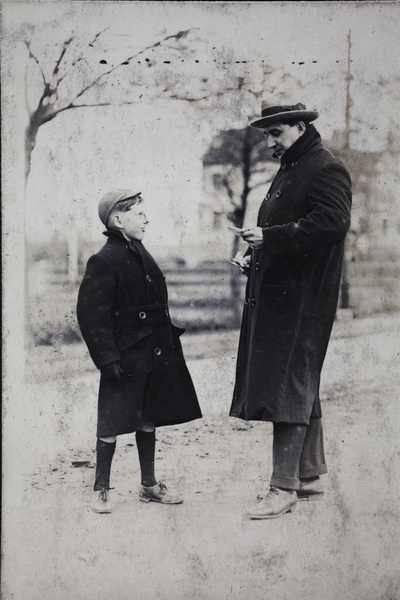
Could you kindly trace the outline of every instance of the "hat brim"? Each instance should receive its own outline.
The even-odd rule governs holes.
[[[318,118],[320,114],[316,111],[299,110],[295,111],[286,111],[267,116],[250,123],[250,126],[257,129],[264,128],[274,123],[279,122],[283,120],[304,120],[309,122],[314,120]]]

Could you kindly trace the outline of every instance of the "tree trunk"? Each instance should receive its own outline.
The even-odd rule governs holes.
[[[25,186],[26,186],[31,167],[31,158],[33,150],[36,144],[37,135],[39,127],[40,126],[34,116],[32,115],[28,126],[25,133]]]
[[[231,278],[230,277],[231,297],[234,315],[234,323],[235,327],[239,327],[241,322],[243,301],[242,293],[243,283],[243,278],[245,277],[237,266],[232,265]],[[243,228],[246,207],[247,205],[248,187],[246,181],[242,197],[242,205],[240,209],[236,211],[233,223],[235,227]],[[232,247],[232,257],[234,257],[238,251],[241,238],[238,236],[234,235]]]
[[[346,249],[346,243],[345,249],[342,268],[340,288],[340,297],[339,308],[346,309],[350,308],[350,295],[349,290],[348,271]]]
[[[243,227],[247,206],[248,197],[251,189],[249,185],[251,174],[252,147],[250,141],[251,132],[247,130],[243,143],[242,157],[243,157],[242,167],[243,189],[241,196],[241,207],[234,212],[234,226],[241,228]],[[233,266],[230,282],[231,288],[231,296],[234,313],[235,326],[239,327],[241,322],[243,306],[243,299],[242,294],[244,276],[237,266]],[[235,234],[232,247],[232,256],[235,256],[239,247],[240,238]]]
[[[68,240],[68,283],[72,286],[76,284],[78,277],[78,247],[79,249],[78,231],[76,225],[75,219],[74,219],[69,233]]]
[[[236,328],[240,327],[243,303],[242,291],[243,287],[243,278],[245,277],[237,266],[232,265],[231,270],[230,284],[232,305],[234,317],[234,327]],[[232,247],[232,256],[234,257],[238,251],[240,238],[235,235]]]

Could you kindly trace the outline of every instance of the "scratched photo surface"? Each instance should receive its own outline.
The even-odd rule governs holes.
[[[400,9],[398,2],[3,2],[1,7],[3,343],[3,387],[2,596],[5,600],[289,600],[396,600],[400,599],[399,553],[399,277],[400,195],[399,191]],[[267,491],[272,468],[272,423],[230,418],[246,277],[231,260],[248,247],[229,227],[248,228],[256,225],[258,209],[278,169],[262,134],[248,126],[261,115],[261,105],[292,105],[300,102],[321,114],[315,124],[325,145],[346,164],[352,178],[353,202],[336,317],[322,373],[321,394],[328,473],[322,477],[325,492],[322,502],[300,502],[296,511],[272,520],[249,520],[245,515],[259,493]],[[144,243],[166,277],[172,322],[186,331],[180,340],[204,417],[200,419],[156,429],[156,475],[185,500],[176,506],[139,502],[140,470],[134,433],[118,436],[111,477],[112,514],[96,514],[90,510],[94,482],[99,373],[91,359],[77,323],[76,304],[87,261],[106,241],[97,211],[100,198],[111,189],[141,190],[148,222]]]

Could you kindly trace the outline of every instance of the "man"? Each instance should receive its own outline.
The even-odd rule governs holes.
[[[235,389],[230,415],[247,420],[269,421],[273,423],[273,471],[268,491],[247,515],[252,519],[274,518],[292,510],[299,499],[319,498],[324,494],[319,476],[327,472],[324,454],[319,390],[320,376],[336,312],[345,239],[350,223],[351,195],[351,179],[344,165],[322,145],[320,136],[312,123],[319,115],[317,111],[307,111],[303,103],[292,106],[272,106],[262,110],[262,118],[250,124],[266,134],[268,147],[280,161],[280,168],[259,210],[257,227],[241,231],[240,236],[250,245],[240,265],[249,273],[238,352]]]
[[[110,513],[110,471],[118,435],[135,432],[141,474],[140,501],[164,504],[180,504],[183,499],[170,493],[163,482],[157,481],[154,470],[156,436],[154,427],[186,422],[202,416],[190,375],[186,366],[179,337],[185,331],[172,324],[169,314],[165,278],[157,264],[142,243],[148,221],[143,210],[141,193],[136,190],[115,190],[106,194],[100,201],[98,210],[100,219],[106,228],[107,242],[100,251],[89,259],[78,297],[77,314],[80,327],[91,356],[101,373],[99,390],[96,456],[96,469],[92,510],[98,513]]]

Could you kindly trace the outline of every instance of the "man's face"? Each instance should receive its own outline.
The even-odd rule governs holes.
[[[301,122],[292,126],[287,124],[275,123],[263,129],[264,134],[267,138],[267,147],[273,149],[272,157],[280,159],[285,152],[291,147],[304,132],[305,127]]]
[[[119,220],[119,225],[122,232],[127,238],[131,239],[142,240],[144,237],[146,226],[148,223],[146,216],[144,212],[142,202],[131,206],[127,211],[115,213]]]

